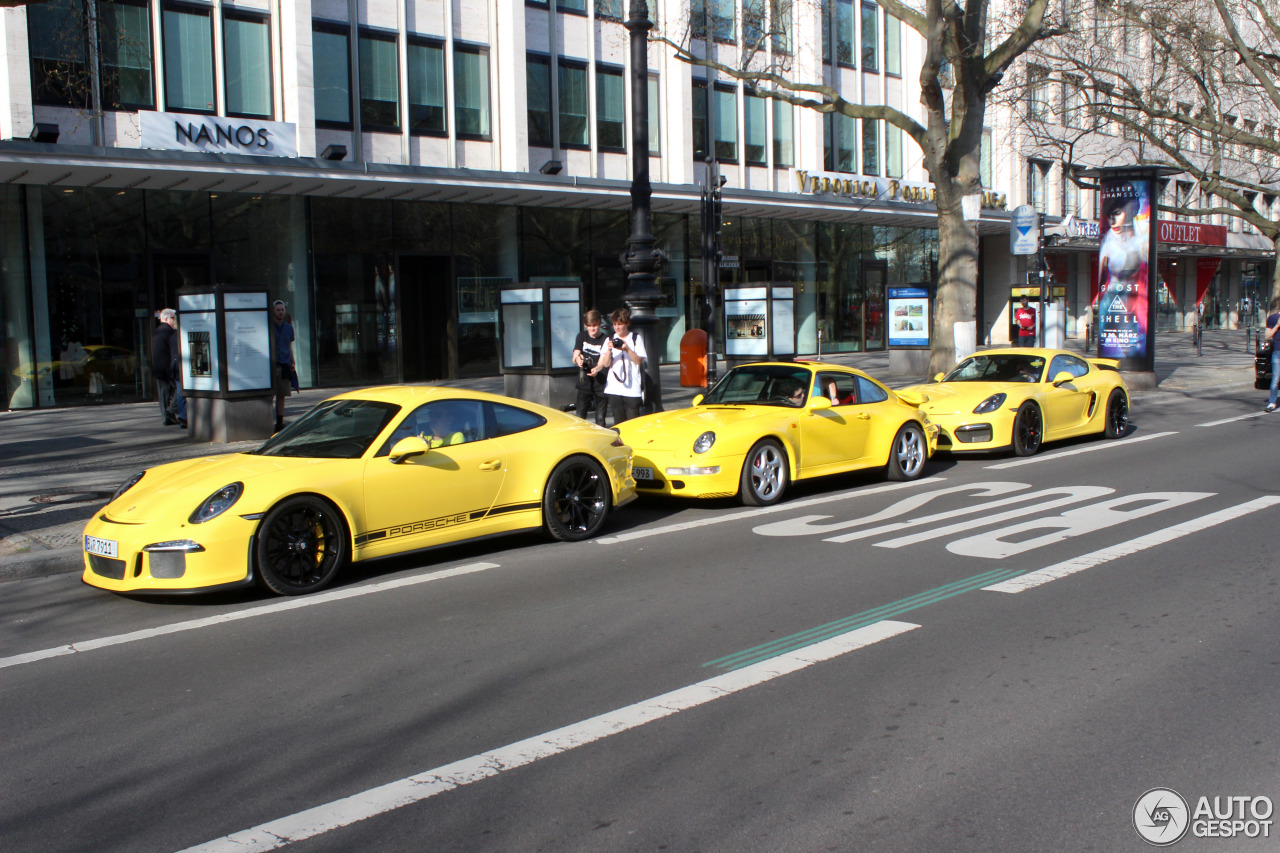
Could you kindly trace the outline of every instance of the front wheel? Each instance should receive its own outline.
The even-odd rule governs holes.
[[[887,478],[896,481],[910,481],[920,477],[924,469],[928,456],[926,439],[920,426],[913,422],[901,426],[894,440],[887,465]]]
[[[788,475],[787,460],[782,447],[773,439],[763,439],[753,446],[745,459],[741,475],[739,495],[743,504],[751,506],[769,506],[780,500],[786,488]]]
[[[596,462],[585,457],[573,457],[559,463],[549,477],[544,491],[543,506],[544,523],[548,532],[555,540],[574,542],[589,539],[601,529],[608,515],[610,503],[610,489],[604,472]]]
[[[267,513],[257,534],[255,550],[259,582],[269,590],[277,595],[299,595],[315,592],[328,586],[350,559],[345,525],[339,512],[325,500],[312,496],[296,496],[282,501]]]
[[[1012,444],[1016,456],[1030,456],[1035,454],[1041,446],[1043,435],[1043,423],[1040,409],[1033,402],[1025,402],[1019,409],[1015,417],[1013,428]]]
[[[1121,389],[1116,388],[1111,391],[1108,399],[1105,417],[1105,437],[1111,439],[1120,438],[1125,432],[1127,424],[1128,407],[1127,396]]]

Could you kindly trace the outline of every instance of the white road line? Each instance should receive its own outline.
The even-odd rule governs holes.
[[[80,653],[106,647],[119,645],[260,616],[352,598],[496,568],[498,564],[481,562],[427,574],[349,588],[298,598],[290,598],[244,610],[117,635],[105,637],[8,657],[0,658],[0,669],[34,662],[60,656]]]
[[[271,850],[360,821],[570,750],[698,706],[920,627],[912,623],[884,621],[625,707],[322,805],[189,848],[181,853],[248,853]]]
[[[769,507],[748,510],[654,528],[649,528],[609,537],[603,537],[593,540],[599,544],[610,545],[648,537],[657,534],[664,534],[750,518],[817,505],[826,505],[835,501],[889,492],[921,485],[927,485],[946,481],[945,477],[928,477],[910,482],[889,484],[868,488],[853,489],[803,500],[788,502]]]
[[[983,589],[1015,594],[1119,558],[1145,550],[1238,518],[1280,503],[1280,496],[1266,496],[1248,502],[1157,531],[1147,535],[1046,567],[1008,580]]]
[[[1198,427],[1211,427],[1224,424],[1247,419],[1265,416],[1272,413],[1262,411],[1259,411],[1230,418],[1223,419],[1205,423],[1197,424]]]
[[[1050,454],[1043,454],[1007,462],[984,466],[987,470],[996,470],[1049,461],[1084,453],[1092,452],[1131,445],[1133,443],[1151,440],[1177,434],[1177,431],[1168,431],[1117,440],[1109,440],[1087,446]]]

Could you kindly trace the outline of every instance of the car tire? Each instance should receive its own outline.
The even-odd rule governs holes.
[[[927,442],[922,428],[914,422],[908,422],[901,427],[894,439],[886,469],[887,479],[895,481],[908,481],[917,479],[922,475],[928,456]]]
[[[551,537],[560,541],[574,542],[588,539],[597,534],[609,515],[611,492],[605,472],[597,462],[587,457],[576,456],[561,461],[548,477],[543,497],[543,514],[545,527]]]
[[[275,506],[265,515],[255,537],[255,552],[258,581],[268,590],[279,595],[301,595],[318,591],[328,586],[350,560],[350,546],[345,523],[340,512],[327,501],[319,497],[303,495],[288,498]]]
[[[769,506],[779,501],[786,489],[788,478],[788,465],[786,455],[781,445],[774,439],[762,439],[753,446],[745,458],[740,479],[739,497],[742,503],[749,506]]]
[[[1127,395],[1120,388],[1114,388],[1109,395],[1105,415],[1104,436],[1109,439],[1121,438],[1126,432],[1128,415],[1128,406]]]
[[[1043,418],[1039,407],[1034,403],[1028,401],[1023,403],[1016,413],[1012,433],[1012,445],[1015,455],[1022,457],[1034,455],[1040,448],[1043,438]]]

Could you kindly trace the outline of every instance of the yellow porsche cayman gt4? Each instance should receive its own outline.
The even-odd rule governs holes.
[[[1120,438],[1126,430],[1130,395],[1115,360],[1083,357],[1067,351],[1038,348],[987,349],[965,359],[945,375],[939,373],[934,382],[908,388],[929,398],[921,406],[941,429],[938,448],[955,452],[996,450],[1010,448],[1020,457],[1037,453],[1043,442],[1088,434],[1102,434],[1109,438]]]
[[[635,498],[630,451],[615,433],[563,412],[502,396],[442,387],[389,386],[348,392],[322,402],[256,450],[166,464],[139,473],[126,482],[84,531],[84,582],[117,592],[153,593],[204,590],[259,583],[276,594],[295,595],[323,589],[348,564],[501,533],[544,527],[553,538],[566,541],[585,540],[600,531],[610,512]]]
[[[620,436],[634,451],[634,474],[638,488],[655,493],[692,497],[738,497],[746,505],[763,506],[779,501],[791,481],[866,468],[884,468],[891,479],[910,480],[920,477],[935,446],[937,429],[919,409],[923,395],[895,393],[856,369],[816,362],[746,364],[729,370],[704,396],[695,397],[693,407],[636,418],[619,425]]]

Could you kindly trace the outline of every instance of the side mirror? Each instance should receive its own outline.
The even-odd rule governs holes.
[[[934,376],[934,382],[940,382],[944,380],[945,374],[940,372]]]
[[[1071,382],[1074,378],[1068,371],[1062,371],[1054,376],[1052,383],[1056,388],[1064,384]]]
[[[816,395],[811,398],[808,408],[812,411],[823,410],[832,408],[832,403],[830,399],[824,395]]]
[[[700,394],[695,396],[692,400],[691,405],[695,407],[699,405],[704,399],[704,395]]]
[[[410,436],[400,440],[394,445],[389,454],[390,461],[394,464],[398,464],[412,457],[424,454],[429,450],[429,444],[419,436]]]

